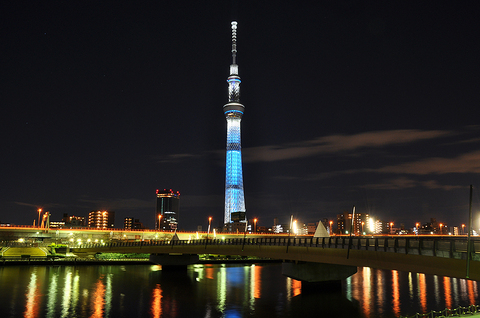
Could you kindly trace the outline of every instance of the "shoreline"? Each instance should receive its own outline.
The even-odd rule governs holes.
[[[14,260],[8,260],[6,259],[0,260],[0,266],[32,266],[61,266],[84,265],[159,265],[152,262],[147,259],[120,259],[104,260],[86,259],[76,258],[74,259],[57,259],[53,260],[49,259],[36,259]],[[261,260],[258,259],[254,260],[203,260],[191,265],[199,264],[203,265],[208,264],[246,264],[269,263],[281,263],[283,260],[265,259]]]

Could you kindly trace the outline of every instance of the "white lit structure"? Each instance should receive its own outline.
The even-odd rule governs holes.
[[[240,94],[240,85],[241,81],[238,75],[238,66],[236,63],[236,42],[237,22],[231,22],[232,38],[232,63],[230,66],[230,75],[227,80],[228,84],[228,102],[223,108],[227,123],[226,161],[225,205],[224,224],[233,223],[232,217],[232,213],[236,213],[235,222],[246,222],[242,164],[241,145],[241,121],[244,111],[244,106],[239,102]]]
[[[99,229],[103,229],[114,228],[115,211],[91,211],[90,213],[89,211],[88,222],[88,226],[91,227]]]

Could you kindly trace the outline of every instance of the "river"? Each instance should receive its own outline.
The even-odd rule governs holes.
[[[7,266],[0,267],[0,317],[183,317],[269,317],[395,317],[444,309],[479,304],[479,284],[475,281],[415,273],[359,268],[357,273],[343,282],[341,290],[329,287],[322,290],[302,290],[301,282],[282,276],[280,264],[209,264],[189,266],[187,271],[164,272],[158,265]]]

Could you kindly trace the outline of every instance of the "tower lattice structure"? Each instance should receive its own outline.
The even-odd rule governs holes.
[[[228,102],[223,108],[227,124],[226,161],[225,208],[224,223],[232,223],[232,213],[243,212],[238,214],[235,221],[246,222],[245,211],[245,204],[243,184],[242,158],[241,149],[241,121],[244,111],[244,107],[240,102],[240,85],[241,81],[238,72],[238,65],[236,64],[237,42],[237,22],[231,22],[232,38],[232,63],[230,66],[230,74],[227,80],[228,86]]]

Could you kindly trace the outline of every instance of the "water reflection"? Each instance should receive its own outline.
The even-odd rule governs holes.
[[[467,280],[468,288],[468,293],[469,297],[470,305],[474,305],[475,303],[475,299],[477,295],[476,294],[476,287],[474,290],[474,282],[469,280],[468,282]],[[475,283],[476,285],[476,282]]]
[[[198,265],[180,272],[165,272],[158,266],[124,266],[6,267],[0,268],[0,291],[3,296],[0,300],[0,307],[10,310],[6,316],[43,317],[116,317],[120,316],[151,317],[286,317],[309,316],[321,309],[322,315],[330,317],[394,317],[480,303],[477,281],[396,271],[386,271],[368,268],[359,268],[358,273],[345,280],[341,292],[334,292],[322,286],[303,290],[301,282],[281,275],[281,265]]]
[[[57,291],[58,271],[54,271],[50,277],[50,285],[48,290],[47,309],[46,317],[55,317],[56,306],[57,296]]]
[[[371,286],[372,288],[371,281],[372,277],[371,272],[371,268],[367,267],[363,268],[363,292],[362,290],[363,295],[362,299],[363,303],[363,312],[367,315],[369,316],[371,311],[372,302],[371,301]]]
[[[160,284],[156,284],[156,285],[153,291],[151,309],[152,317],[157,318],[158,318],[162,316],[162,305],[161,301],[162,297],[162,290]]]
[[[425,274],[420,273],[418,274],[417,275],[419,288],[418,289],[418,294],[420,302],[421,310],[422,314],[427,312],[427,297],[426,281]]]
[[[105,304],[105,287],[103,283],[103,276],[104,275],[100,276],[95,285],[95,288],[93,294],[92,305],[92,309],[93,313],[92,313],[91,317],[95,318],[99,317],[103,317],[103,311]]]
[[[445,303],[447,308],[452,308],[451,288],[451,282],[449,277],[444,277],[443,280],[444,287],[445,293],[444,292],[445,298]]]
[[[64,288],[64,292],[62,306],[62,316],[60,317],[68,317],[69,312],[72,293],[72,268],[66,268],[65,279]]]
[[[385,291],[386,289],[384,285],[384,271],[378,270],[375,271],[376,281],[376,286],[375,284],[377,300],[375,303],[377,308],[380,315],[383,314],[383,307],[385,296]]]
[[[26,295],[26,301],[24,317],[30,318],[31,317],[37,317],[38,315],[39,306],[40,302],[39,303],[40,293],[36,290],[38,289],[37,280],[37,270],[35,267],[33,273],[31,273]],[[1,294],[4,295],[4,293]]]

